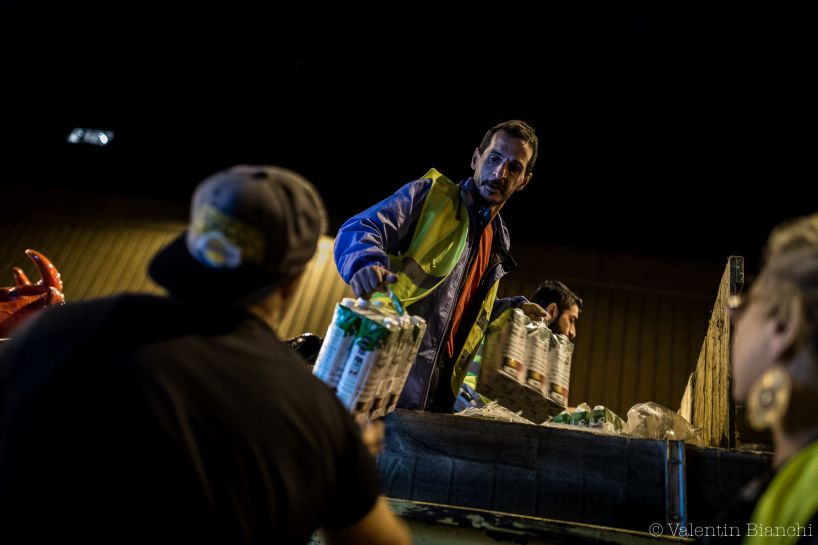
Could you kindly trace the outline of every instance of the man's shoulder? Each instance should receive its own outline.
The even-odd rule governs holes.
[[[161,307],[169,307],[179,305],[172,300],[164,297],[143,293],[120,293],[111,296],[77,301],[70,301],[65,304],[58,307],[52,307],[64,316],[73,315],[112,310],[124,307],[138,308]]]
[[[139,294],[129,293],[94,299],[69,302],[63,305],[48,308],[32,318],[31,323],[24,324],[21,330],[21,335],[35,335],[39,337],[44,335],[62,333],[69,335],[75,335],[78,331],[91,329],[101,324],[111,324],[113,316],[120,313],[130,315],[137,313],[143,314],[148,313],[161,314],[173,307],[173,303],[166,298],[145,294]]]
[[[406,184],[397,191],[388,199],[395,203],[412,203],[413,206],[417,206],[423,203],[434,190],[438,196],[445,195],[450,199],[459,195],[461,184],[456,183],[440,173],[435,169],[431,169],[424,176]]]
[[[409,198],[413,200],[423,199],[435,181],[432,177],[423,177],[414,180],[404,185],[393,194],[393,198]]]

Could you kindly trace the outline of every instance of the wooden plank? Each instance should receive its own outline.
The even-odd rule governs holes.
[[[730,341],[731,337],[730,322],[727,312],[727,299],[738,289],[736,281],[740,273],[743,282],[743,259],[735,256],[729,259],[721,280],[709,322],[708,328],[697,363],[693,393],[693,424],[703,429],[704,440],[708,445],[726,447],[734,445],[735,409],[730,390]]]
[[[595,545],[608,544],[631,545],[650,545],[658,542],[673,543],[687,543],[688,541],[668,535],[654,537],[647,532],[640,532],[589,524],[577,523],[484,510],[432,503],[386,498],[390,509],[407,524],[415,545],[521,545],[551,545],[565,543],[576,545]],[[326,543],[319,531],[310,540],[310,545],[321,545]]]
[[[556,543],[591,544],[647,545],[658,541],[646,531],[638,532],[596,525],[577,523],[491,511],[395,499],[390,498],[388,502],[392,511],[409,523],[414,543],[438,543],[472,545],[510,545],[524,543],[528,545],[547,545]],[[664,541],[680,543],[682,541],[671,538]]]

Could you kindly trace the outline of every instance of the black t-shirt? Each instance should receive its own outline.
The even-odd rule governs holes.
[[[308,366],[261,321],[242,311],[216,311],[185,306],[169,299],[142,295],[124,295],[49,310],[22,327],[16,338],[0,347],[0,533],[3,542],[160,543],[305,543],[316,527],[339,528],[358,522],[373,506],[379,490],[373,461],[362,445],[356,424],[327,387],[309,373]]]

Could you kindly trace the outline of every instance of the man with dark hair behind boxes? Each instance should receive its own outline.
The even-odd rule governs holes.
[[[573,341],[576,336],[576,326],[582,307],[582,299],[562,282],[553,280],[545,280],[537,288],[530,300],[539,305],[547,311],[550,317],[548,324],[549,328],[555,333],[565,335]]]
[[[537,288],[530,298],[531,303],[535,303],[545,310],[548,314],[546,318],[549,329],[554,333],[567,336],[572,342],[575,338],[577,333],[576,326],[582,307],[582,299],[562,282],[554,280],[545,280],[539,284]],[[472,363],[459,393],[455,406],[456,412],[469,407],[482,407],[486,399],[477,394],[475,390],[482,353],[482,349],[477,355]]]
[[[0,353],[0,536],[7,543],[306,543],[317,528],[323,528],[330,544],[409,544],[408,533],[381,498],[374,465],[351,416],[290,348],[279,341],[274,329],[287,308],[309,259],[313,256],[326,214],[315,188],[296,173],[276,167],[238,166],[211,176],[199,185],[193,197],[190,228],[153,257],[149,274],[169,291],[169,298],[131,293],[47,310],[21,328]]]

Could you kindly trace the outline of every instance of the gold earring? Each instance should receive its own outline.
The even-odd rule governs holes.
[[[777,365],[764,372],[751,388],[747,400],[747,417],[750,424],[754,429],[760,430],[768,428],[774,423],[780,421],[788,409],[792,388],[792,382],[788,373],[781,367]]]

